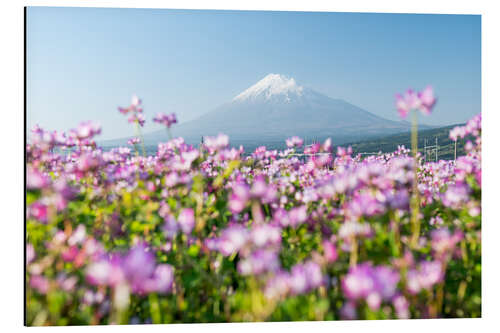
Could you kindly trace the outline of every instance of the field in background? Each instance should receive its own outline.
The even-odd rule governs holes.
[[[411,145],[410,132],[405,133],[395,134],[385,136],[379,136],[340,145],[339,146],[345,147],[352,146],[353,154],[364,153],[389,153],[397,150],[398,146],[404,145],[408,149]],[[420,130],[418,136],[418,141],[419,151],[423,153],[427,141],[427,146],[434,145],[437,137],[438,147],[438,159],[451,160],[455,158],[455,142],[449,138],[449,131],[456,126],[463,126],[463,123],[458,125],[453,125],[432,129]],[[250,142],[236,142],[230,141],[232,146],[239,146],[240,144],[244,146],[246,154],[250,154],[261,145]],[[280,141],[270,142],[265,146],[270,150],[275,149],[281,150],[286,148],[285,140]],[[457,157],[466,155],[465,148],[466,139],[458,139],[457,144]],[[147,155],[154,155],[157,151],[157,146],[152,145],[145,146]],[[314,142],[323,142],[326,138],[305,138],[305,146]],[[427,152],[428,160],[434,160],[435,156],[433,152]],[[109,150],[116,147],[111,145],[108,146],[104,145],[103,150]]]

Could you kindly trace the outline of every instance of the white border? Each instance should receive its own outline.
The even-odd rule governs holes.
[[[387,321],[264,323],[248,324],[194,324],[172,325],[115,326],[47,328],[51,330],[129,332],[139,329],[149,331],[171,330],[181,332],[199,330],[214,332],[254,331],[258,329],[303,331],[308,330],[330,331],[337,330],[348,332],[366,330],[373,332],[415,332],[444,330],[457,332],[474,331],[492,331],[499,326],[500,310],[499,248],[500,222],[496,211],[499,185],[498,169],[499,153],[496,143],[500,142],[500,131],[496,128],[500,122],[500,111],[498,86],[500,53],[499,48],[500,15],[495,1],[425,0],[412,1],[384,0],[353,0],[340,2],[307,0],[272,1],[268,0],[239,1],[158,1],[146,0],[140,1],[120,0],[94,1],[90,0],[26,1],[4,0],[1,5],[0,14],[1,33],[0,62],[1,132],[2,153],[0,161],[1,188],[0,243],[1,248],[0,283],[0,325],[2,331],[9,332],[27,329],[22,326],[23,292],[23,190],[23,34],[23,6],[135,7],[150,8],[221,9],[260,10],[321,11],[419,13],[482,14],[482,100],[483,122],[483,319]],[[37,331],[44,328],[29,328]]]

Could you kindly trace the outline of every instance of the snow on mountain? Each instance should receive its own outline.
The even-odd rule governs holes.
[[[235,97],[232,101],[238,101],[243,102],[243,101],[263,99],[268,100],[279,95],[283,96],[286,103],[291,101],[290,95],[302,96],[304,88],[296,83],[295,78],[288,78],[287,76],[278,74],[269,74],[258,82]]]

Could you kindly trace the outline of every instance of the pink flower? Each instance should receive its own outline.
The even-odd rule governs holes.
[[[50,184],[50,178],[44,174],[35,169],[36,168],[29,167],[27,171],[26,181],[26,185],[27,189],[39,189],[44,188]]]
[[[134,145],[139,144],[141,140],[140,139],[140,138],[135,137],[130,139],[126,142],[130,145]]]
[[[142,101],[135,95],[133,95],[131,100],[131,104],[128,108],[118,107],[119,112],[125,115],[126,114],[130,112],[133,113],[142,113],[143,110],[141,106]]]
[[[428,115],[430,114],[436,102],[433,90],[431,86],[427,86],[423,91],[417,93],[411,89],[408,89],[404,95],[396,94],[396,106],[397,110],[402,118],[405,118],[410,111],[415,110],[420,110],[423,114]]]
[[[303,139],[300,138],[296,136],[294,136],[292,137],[287,139],[286,142],[287,147],[291,148],[294,147],[301,147],[303,144]]]
[[[410,111],[416,109],[421,106],[420,105],[420,100],[418,99],[418,95],[411,89],[409,89],[403,96],[399,94],[396,95],[396,107],[399,113],[402,118],[405,118]]]
[[[31,243],[28,243],[26,246],[26,262],[28,265],[35,259],[36,255],[36,253],[34,247]]]
[[[49,288],[49,281],[44,277],[39,275],[35,275],[30,278],[30,286],[35,289],[40,293],[42,294],[46,294]]]
[[[245,207],[250,197],[250,190],[247,184],[242,182],[238,182],[232,187],[233,191],[229,199],[228,205],[230,210],[234,213],[240,213]]]
[[[181,229],[185,234],[190,234],[193,229],[195,225],[195,223],[194,210],[190,208],[186,208],[181,211],[178,217],[178,222]]]
[[[35,202],[29,206],[29,216],[39,221],[44,223],[47,222],[48,216],[48,206],[38,201],[36,202]]]
[[[409,270],[407,274],[407,287],[410,293],[415,294],[419,293],[423,289],[430,289],[434,285],[441,281],[444,277],[444,273],[442,269],[442,263],[439,261],[425,261],[421,262],[418,268]]]
[[[225,256],[229,256],[234,253],[239,251],[247,242],[249,239],[250,235],[249,231],[245,228],[239,225],[234,225],[227,228],[223,231],[221,236],[217,241],[219,251]]]
[[[143,127],[145,122],[145,119],[142,113],[133,113],[129,116],[128,121],[130,123],[136,123]]]
[[[419,97],[421,103],[420,107],[420,111],[425,114],[428,115],[430,114],[432,109],[436,102],[436,98],[434,97],[434,93],[432,88],[431,86],[427,86],[424,90],[418,93],[418,97]]]
[[[89,139],[101,133],[101,126],[98,124],[91,121],[86,121],[88,122],[83,122],[78,126],[76,130],[72,130],[73,135],[77,137],[80,141],[81,140]]]
[[[338,257],[338,254],[334,244],[332,242],[328,241],[323,241],[322,246],[323,246],[324,256],[324,257],[328,263],[331,263],[336,261]]]
[[[169,114],[169,115],[162,113],[158,113],[153,119],[154,122],[161,124],[169,128],[174,124],[177,123],[177,119],[175,113]]]
[[[203,141],[205,146],[211,152],[217,151],[226,148],[229,144],[229,138],[227,135],[223,134],[219,134],[215,137],[211,137],[211,136],[204,137]]]

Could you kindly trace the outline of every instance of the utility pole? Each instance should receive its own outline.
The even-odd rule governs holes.
[[[455,139],[454,148],[454,158],[456,162],[457,150],[457,139]]]
[[[435,143],[436,149],[435,162],[439,161],[438,160],[438,154],[439,148],[438,143],[438,139],[439,138],[435,137]]]
[[[428,139],[424,138],[424,163],[428,162],[427,161],[427,140]]]

